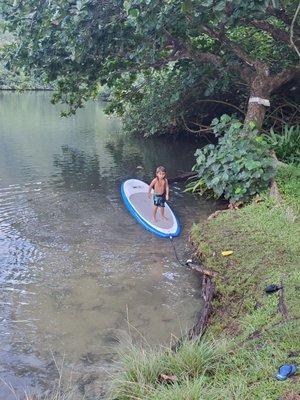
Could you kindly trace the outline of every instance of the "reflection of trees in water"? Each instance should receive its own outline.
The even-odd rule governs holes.
[[[56,183],[63,184],[66,188],[83,189],[90,189],[99,187],[108,189],[104,192],[107,192],[114,182],[131,177],[136,177],[140,179],[148,181],[154,176],[155,169],[158,165],[162,165],[166,166],[169,177],[181,171],[188,171],[194,163],[194,154],[196,146],[188,142],[173,142],[169,139],[163,138],[147,139],[132,137],[128,137],[120,134],[110,137],[105,145],[105,151],[113,158],[114,166],[110,164],[106,166],[106,171],[101,174],[100,161],[98,153],[89,153],[66,145],[61,147],[63,153],[54,155],[53,165],[58,168],[59,172],[56,176]]]
[[[105,145],[106,150],[108,151],[113,158],[116,166],[120,166],[124,167],[124,164],[129,167],[135,167],[143,161],[140,146],[135,143],[132,139],[128,140],[125,136],[118,135],[120,136],[115,136],[107,141]]]
[[[90,155],[85,152],[66,146],[62,146],[62,155],[55,154],[53,164],[60,169],[60,174],[64,184],[64,186],[68,188],[83,189],[98,187],[103,179],[107,181],[107,178],[101,178],[99,171],[99,156],[95,154]]]
[[[113,158],[118,171],[122,172],[128,175],[137,176],[145,179],[149,179],[153,176],[155,169],[158,165],[165,165],[170,175],[182,170],[188,171],[194,163],[194,153],[197,146],[187,142],[173,141],[168,138],[142,139],[144,138],[129,137],[122,135],[116,135],[108,140],[105,146],[107,150]],[[137,170],[138,166],[144,167],[142,171]]]
[[[135,143],[132,139],[120,134],[121,135],[116,135],[108,140],[105,145],[105,148],[112,157],[115,165],[115,174],[123,179],[130,176],[133,177],[138,177],[143,180],[144,176],[144,172],[137,169],[138,166],[143,166],[143,155],[140,146]]]

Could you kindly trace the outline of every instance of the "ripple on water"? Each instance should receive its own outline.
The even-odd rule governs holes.
[[[28,238],[27,235],[22,233],[21,227],[31,224],[35,221],[35,215],[28,198],[36,188],[36,185],[24,185],[23,187],[19,185],[12,185],[7,188],[1,188],[0,209],[0,242],[1,252],[0,275],[0,283],[13,284],[30,282],[34,272],[27,267],[36,263],[42,256],[42,254],[33,241]]]

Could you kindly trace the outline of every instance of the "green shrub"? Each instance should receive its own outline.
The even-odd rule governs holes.
[[[198,191],[202,194],[206,192],[212,192],[214,197],[218,198],[222,196],[232,202],[249,200],[254,195],[267,187],[270,181],[275,175],[275,163],[270,153],[270,147],[263,136],[259,135],[257,130],[250,126],[246,129],[241,122],[225,114],[219,119],[216,118],[212,121],[212,125],[215,135],[220,137],[218,144],[214,145],[210,144],[196,151],[196,163],[193,168],[198,174],[198,180],[192,182],[188,185],[186,190],[194,192]]]
[[[265,136],[267,141],[271,147],[275,151],[277,158],[281,161],[288,163],[293,163],[300,164],[300,126],[291,126],[285,125],[282,133],[275,133],[273,129],[271,129],[269,134]]]

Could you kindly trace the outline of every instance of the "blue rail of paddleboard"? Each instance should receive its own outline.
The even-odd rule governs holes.
[[[166,238],[175,237],[179,236],[181,232],[181,226],[178,219],[174,213],[172,209],[171,210],[177,223],[177,228],[175,232],[173,233],[169,233],[167,234],[157,229],[152,226],[138,214],[134,208],[131,204],[128,198],[125,193],[124,188],[124,183],[122,183],[121,188],[121,196],[124,203],[126,207],[133,217],[147,230],[156,235],[160,237]]]

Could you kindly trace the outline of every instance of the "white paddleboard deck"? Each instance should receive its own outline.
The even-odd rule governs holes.
[[[122,197],[125,204],[130,212],[145,228],[159,236],[164,237],[174,237],[180,235],[181,227],[175,215],[167,203],[165,205],[165,217],[168,219],[163,219],[158,208],[156,216],[157,222],[153,221],[152,213],[153,211],[153,195],[152,193],[150,200],[148,196],[149,185],[142,181],[135,179],[129,179],[122,184],[121,191]]]

